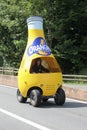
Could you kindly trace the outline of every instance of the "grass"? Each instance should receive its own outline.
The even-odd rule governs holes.
[[[86,85],[87,87],[87,82],[77,81],[63,81],[63,83],[75,85],[73,84],[76,84],[79,85],[77,84],[82,85]]]

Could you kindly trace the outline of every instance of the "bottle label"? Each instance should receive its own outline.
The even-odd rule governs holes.
[[[27,52],[28,56],[30,56],[36,53],[37,54],[46,56],[51,54],[51,50],[48,46],[46,41],[43,37],[39,37],[37,38],[36,38],[32,44],[30,44],[32,45],[28,47]]]

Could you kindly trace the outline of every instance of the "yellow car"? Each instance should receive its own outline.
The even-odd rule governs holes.
[[[30,104],[31,104],[36,107],[40,105],[42,101],[47,101],[48,99],[53,97],[56,104],[59,105],[63,105],[65,102],[65,93],[63,89],[62,88],[62,73],[60,67],[46,41],[44,36],[43,25],[43,21],[42,17],[35,16],[27,19],[28,29],[28,42],[22,59],[18,73],[18,83],[17,98],[19,102],[26,102],[27,98],[30,98]]]

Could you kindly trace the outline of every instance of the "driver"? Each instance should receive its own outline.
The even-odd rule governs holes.
[[[38,58],[35,60],[35,64],[32,66],[31,73],[38,73],[49,72],[49,70],[42,65],[41,62],[42,62],[40,58]]]

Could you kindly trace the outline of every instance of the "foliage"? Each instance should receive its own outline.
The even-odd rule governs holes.
[[[67,0],[42,0],[44,1],[38,0],[39,1],[33,0],[1,0],[0,3],[0,50],[1,54],[6,60],[10,66],[20,67],[19,66],[20,62],[27,43],[27,26],[26,19],[31,16],[36,16],[34,15],[42,16],[44,20],[44,29],[46,38],[48,43],[56,57],[59,61],[61,65],[64,74],[65,73],[79,73],[87,64],[87,1],[85,0],[71,0],[73,1]]]
[[[4,66],[3,65],[3,58],[4,57],[0,56],[0,67]]]

